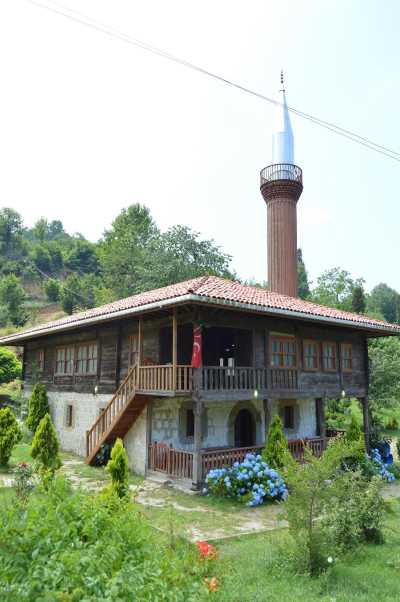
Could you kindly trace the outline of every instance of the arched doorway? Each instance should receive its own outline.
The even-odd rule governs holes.
[[[235,447],[249,447],[255,445],[255,423],[254,418],[251,412],[248,409],[244,408],[237,413],[234,424],[234,443]]]

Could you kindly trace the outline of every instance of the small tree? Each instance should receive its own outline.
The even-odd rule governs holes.
[[[56,302],[59,300],[60,296],[60,285],[58,281],[53,279],[48,279],[44,285],[44,289],[46,296],[49,301]]]
[[[29,403],[29,407],[28,414],[26,421],[27,426],[34,434],[38,427],[39,423],[45,415],[49,413],[49,407],[47,393],[45,385],[38,382],[34,387],[32,393]]]
[[[8,383],[12,381],[21,376],[21,363],[16,357],[15,353],[8,349],[4,348],[0,348],[0,384]]]
[[[59,454],[59,444],[55,429],[49,413],[47,413],[40,421],[35,433],[32,443],[30,451],[31,456],[39,462],[40,467],[39,469],[42,474],[42,476],[47,475],[53,476],[55,471],[61,466],[61,460]]]
[[[0,409],[0,465],[4,466],[8,464],[10,458],[14,447],[22,438],[22,433],[14,414],[10,408]]]
[[[111,476],[112,482],[112,490],[121,498],[127,495],[128,491],[128,478],[129,474],[128,465],[128,457],[124,448],[123,441],[118,437],[111,452],[111,458],[107,465],[107,469]]]
[[[290,455],[287,440],[283,432],[283,427],[281,419],[277,414],[272,421],[269,428],[265,447],[262,453],[263,460],[272,468],[279,470],[283,468],[287,464],[287,460]]]
[[[352,413],[350,424],[346,432],[345,438],[349,443],[352,442],[360,442],[362,439],[362,432],[358,421],[355,415],[353,414]]]

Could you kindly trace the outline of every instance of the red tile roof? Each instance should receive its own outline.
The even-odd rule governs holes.
[[[56,331],[62,331],[96,322],[103,322],[118,316],[138,313],[142,310],[156,309],[162,306],[195,301],[208,304],[223,303],[224,305],[252,311],[325,322],[357,327],[371,331],[400,335],[400,325],[392,324],[365,316],[323,306],[297,298],[290,297],[266,290],[213,276],[204,276],[142,293],[99,307],[78,313],[10,335],[0,338],[0,344],[15,344],[24,340]]]

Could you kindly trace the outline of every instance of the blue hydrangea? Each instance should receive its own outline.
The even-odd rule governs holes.
[[[285,500],[289,494],[285,483],[279,473],[271,468],[263,461],[261,455],[247,454],[242,462],[235,462],[231,468],[212,469],[206,476],[206,488],[208,493],[228,497],[239,500],[249,506],[255,506],[260,505],[268,501],[278,500]]]
[[[388,470],[387,466],[383,461],[382,457],[378,449],[372,449],[369,457],[367,454],[367,459],[370,460],[375,470],[376,474],[380,475],[382,479],[388,482],[393,482],[396,478],[394,474]]]

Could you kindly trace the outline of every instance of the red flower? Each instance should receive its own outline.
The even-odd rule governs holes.
[[[217,552],[216,548],[212,545],[204,541],[197,541],[196,544],[199,550],[200,554],[200,555],[204,560],[205,558],[212,559],[216,559],[217,557]]]

